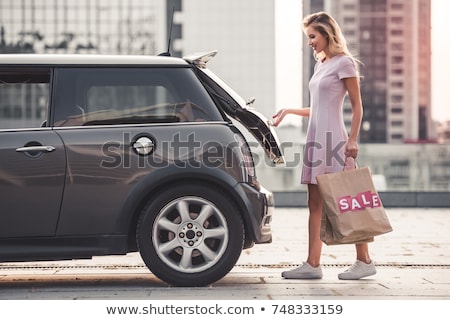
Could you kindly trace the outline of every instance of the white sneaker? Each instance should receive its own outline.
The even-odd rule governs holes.
[[[288,271],[286,271],[282,272],[282,276],[286,279],[321,279],[323,275],[322,273],[321,266],[316,267],[312,267],[309,263],[305,262],[299,267]]]
[[[338,278],[342,280],[359,280],[359,279],[373,275],[375,275],[377,271],[372,261],[368,264],[365,263],[361,261],[357,260],[352,266],[343,272],[338,274]]]

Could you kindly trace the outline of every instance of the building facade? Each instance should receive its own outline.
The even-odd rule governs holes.
[[[162,32],[158,23],[158,0],[82,0],[78,1],[60,0],[24,0],[20,1],[8,0],[1,0],[0,5],[0,53],[16,52],[39,53],[105,53],[128,54],[154,54],[156,46],[156,34]]]
[[[275,72],[276,68],[275,43],[275,0],[185,0],[182,4],[182,8],[174,20],[182,25],[182,38],[173,43],[173,49],[180,51],[182,55],[213,50],[217,50],[218,54],[208,65],[240,94],[244,99],[248,100],[253,97],[256,99],[252,106],[267,117],[273,115],[276,101],[275,90]]]
[[[155,54],[157,46],[157,35],[165,26],[158,22],[158,0],[82,0],[78,1],[58,0],[1,0],[0,5],[0,53],[59,53],[66,54],[70,53],[139,54]],[[0,129],[37,123],[42,121],[42,112],[47,106],[45,84],[32,84],[25,90],[24,86],[3,83],[0,87]],[[11,96],[16,96],[19,89],[22,96],[22,101],[11,101]],[[36,101],[31,110],[26,101]]]

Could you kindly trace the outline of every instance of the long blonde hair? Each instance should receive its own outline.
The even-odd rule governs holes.
[[[321,12],[314,13],[307,16],[303,19],[303,29],[306,30],[310,25],[318,32],[328,39],[328,49],[332,55],[347,55],[353,58],[353,56],[348,49],[346,41],[341,29],[335,19],[325,12],[321,11]],[[318,60],[325,59],[325,52],[318,52],[315,57]]]

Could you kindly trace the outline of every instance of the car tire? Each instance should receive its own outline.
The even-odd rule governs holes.
[[[172,285],[179,286],[203,286],[213,283],[225,276],[235,265],[243,249],[244,237],[244,229],[242,218],[236,205],[233,200],[222,192],[208,185],[188,184],[183,184],[173,187],[167,188],[148,201],[141,214],[137,228],[137,239],[138,249],[145,263],[152,273],[162,280]]]

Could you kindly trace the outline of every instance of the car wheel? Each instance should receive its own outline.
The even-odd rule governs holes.
[[[159,278],[170,284],[178,286],[202,286],[210,284],[224,277],[235,265],[242,251],[244,235],[243,223],[237,207],[229,197],[209,186],[188,184],[174,187],[165,190],[150,200],[143,210],[137,228],[137,241],[140,254],[149,269]]]

